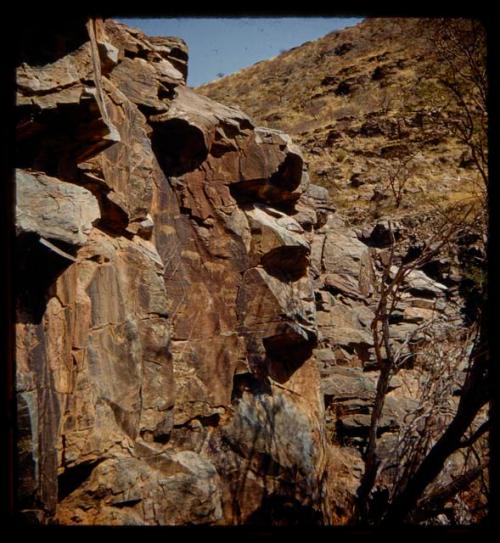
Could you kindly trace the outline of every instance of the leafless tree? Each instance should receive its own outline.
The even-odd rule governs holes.
[[[415,90],[432,108],[436,114],[432,122],[437,126],[442,127],[468,149],[473,164],[478,173],[485,202],[488,190],[488,84],[486,56],[487,52],[486,31],[481,22],[474,19],[437,19],[425,19],[421,22],[419,31],[426,40],[436,59],[424,74]]]
[[[457,407],[457,400],[453,392],[462,386],[463,365],[468,359],[475,341],[476,329],[469,330],[457,338],[456,330],[451,324],[447,340],[431,336],[425,347],[419,354],[419,364],[421,368],[419,387],[419,406],[404,422],[400,431],[396,448],[396,457],[393,463],[395,470],[390,496],[390,502],[399,494],[440,437],[443,431],[453,420]],[[460,447],[456,452],[465,450],[463,465],[455,478],[450,482],[442,483],[443,473],[435,481],[430,483],[424,494],[418,501],[412,514],[413,522],[422,522],[434,517],[443,510],[445,504],[460,492],[467,489],[476,479],[483,477],[487,463],[487,447],[483,445],[477,453],[471,454],[478,440],[482,439],[489,427],[489,418],[481,409],[469,429],[468,434],[462,441]],[[487,490],[483,488],[481,494],[486,495]],[[450,462],[457,469],[456,462]]]
[[[439,20],[434,22],[431,28],[432,37],[436,46],[439,61],[444,69],[439,78],[439,82],[449,93],[458,115],[453,115],[448,121],[458,139],[469,148],[473,162],[482,179],[486,192],[488,187],[488,169],[487,164],[488,150],[487,143],[488,121],[488,109],[487,105],[488,87],[486,60],[486,32],[480,21],[472,19]]]
[[[365,470],[358,493],[358,518],[363,519],[367,513],[368,499],[375,482],[379,468],[379,460],[377,454],[377,433],[380,420],[391,377],[398,371],[406,359],[403,354],[394,350],[390,336],[390,320],[401,299],[402,287],[405,279],[412,271],[421,267],[437,255],[440,251],[452,238],[456,232],[457,227],[455,223],[448,227],[448,231],[439,238],[428,240],[424,249],[418,257],[401,265],[391,277],[391,272],[394,268],[396,244],[391,223],[389,220],[391,242],[388,259],[386,260],[379,284],[378,295],[379,299],[372,324],[372,328],[375,356],[380,373],[378,378],[365,455]]]
[[[402,202],[404,191],[408,183],[416,169],[415,153],[410,154],[395,158],[389,161],[387,165],[381,167],[388,186],[394,198],[396,208],[399,208]]]
[[[479,322],[470,332],[467,340],[459,344],[457,352],[437,353],[431,349],[427,351],[426,388],[422,390],[414,420],[406,427],[406,433],[401,436],[405,467],[396,475],[383,518],[383,522],[399,522],[410,519],[415,521],[422,520],[422,516],[411,517],[421,507],[416,507],[423,498],[427,512],[433,511],[454,489],[459,490],[476,479],[482,472],[477,467],[437,495],[432,494],[424,498],[425,491],[440,473],[446,460],[454,453],[464,447],[472,445],[487,430],[487,425],[472,430],[477,416],[489,399],[486,372],[487,356],[484,343],[484,329]],[[395,267],[396,243],[389,223],[392,241],[379,285],[379,298],[372,326],[375,356],[380,370],[365,453],[365,470],[357,496],[357,520],[363,522],[370,518],[369,508],[370,496],[382,469],[377,447],[378,428],[391,378],[408,360],[408,351],[395,348],[390,338],[390,320],[400,301],[404,280],[412,271],[420,268],[440,254],[446,246],[452,245],[474,207],[469,205],[459,213],[443,214],[441,221],[435,224],[435,232],[427,239],[420,254],[415,258]],[[449,408],[445,417],[436,417],[440,414],[436,406],[444,407],[443,398],[451,396],[448,389],[456,385],[453,378],[453,364],[468,362],[465,377],[460,386],[460,397],[454,409]],[[432,339],[433,331],[431,323],[427,332]],[[435,372],[441,362],[441,372]],[[428,363],[432,359],[434,366]]]
[[[382,515],[382,523],[387,524],[407,521],[422,522],[433,516],[452,498],[478,480],[483,481],[486,465],[484,439],[489,427],[488,415],[484,415],[490,396],[488,377],[489,356],[486,331],[486,316],[480,304],[476,322],[472,324],[467,339],[453,356],[429,352],[434,364],[441,361],[466,363],[465,377],[459,388],[458,399],[452,409],[436,425],[436,413],[433,409],[445,395],[445,390],[452,380],[448,370],[440,376],[427,373],[426,393],[421,396],[420,407],[400,437],[405,456],[404,468],[397,473],[395,482]],[[488,157],[487,142],[488,121],[487,112],[486,38],[484,29],[479,21],[462,19],[448,20],[425,20],[422,27],[435,50],[439,68],[434,74],[426,75],[443,91],[432,95],[439,96],[441,103],[433,122],[441,125],[467,147],[482,184],[482,197],[483,209],[470,224],[479,231],[484,250],[487,242],[484,226],[487,220],[486,205],[489,185],[487,161]],[[402,265],[391,278],[389,271],[394,257],[394,242],[391,246],[388,266],[384,269],[373,327],[375,354],[380,370],[365,456],[365,471],[358,493],[357,520],[367,520],[369,497],[381,468],[377,453],[377,430],[391,376],[397,371],[401,361],[389,340],[390,316],[397,305],[402,281],[409,271],[420,267],[456,236],[457,224],[452,221],[433,242],[428,243],[417,259]],[[460,476],[443,486],[433,487],[448,459],[463,450],[477,459]],[[479,296],[484,299],[485,285],[481,285]],[[480,453],[472,453],[481,441]]]

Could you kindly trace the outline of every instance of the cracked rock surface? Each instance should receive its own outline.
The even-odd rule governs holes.
[[[24,516],[35,522],[69,524],[227,524],[257,522],[288,499],[311,523],[330,522],[328,493],[329,459],[325,437],[318,369],[311,357],[318,335],[310,259],[310,242],[295,215],[316,213],[300,202],[309,182],[300,151],[282,132],[257,128],[246,114],[201,96],[185,86],[187,47],[175,38],[150,38],[121,24],[97,19],[74,24],[52,49],[49,58],[38,59],[35,47],[25,44],[18,67],[19,157],[16,176],[19,292],[17,299],[17,389],[18,403],[19,505]]]

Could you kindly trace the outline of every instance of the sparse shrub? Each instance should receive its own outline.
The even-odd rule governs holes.
[[[343,163],[346,159],[348,155],[348,153],[343,149],[339,149],[335,151],[334,155],[335,157],[335,161],[339,163]]]

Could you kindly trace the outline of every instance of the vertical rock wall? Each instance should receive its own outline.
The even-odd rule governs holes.
[[[330,523],[332,518],[328,479],[333,471],[325,435],[319,372],[312,353],[319,339],[311,262],[312,225],[318,222],[301,153],[284,133],[255,127],[246,114],[199,96],[185,86],[187,50],[181,39],[148,37],[113,21],[93,20],[62,29],[41,45],[27,40],[19,52],[17,108],[18,112],[17,203],[17,360],[19,507],[25,518],[67,524],[137,524]]]

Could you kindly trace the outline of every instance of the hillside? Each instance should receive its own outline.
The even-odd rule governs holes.
[[[312,182],[328,188],[335,205],[354,222],[362,223],[384,215],[402,215],[395,207],[388,185],[390,173],[403,166],[409,179],[404,188],[401,205],[404,214],[411,210],[431,209],[434,203],[444,204],[474,199],[478,183],[477,173],[471,167],[466,148],[451,135],[442,120],[450,106],[442,108],[442,97],[432,85],[442,68],[436,57],[434,45],[425,34],[427,21],[419,19],[367,19],[355,26],[335,32],[198,88],[198,92],[221,102],[240,106],[262,125],[287,131],[304,150]]]

